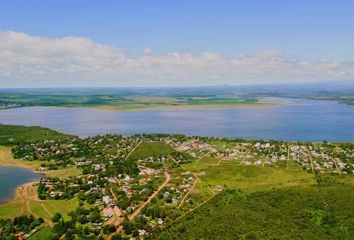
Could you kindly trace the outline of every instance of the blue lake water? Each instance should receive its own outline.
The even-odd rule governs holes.
[[[38,174],[30,170],[22,168],[10,167],[0,167],[0,203],[2,203],[10,200],[14,197],[16,188],[25,183],[37,180],[40,178],[41,174]]]
[[[100,134],[113,133],[127,135],[141,133],[178,133],[190,135],[228,137],[250,139],[267,139],[297,141],[354,141],[354,107],[331,101],[323,101],[292,99],[268,99],[262,101],[277,101],[288,103],[288,105],[280,106],[257,108],[192,109],[154,110],[132,111],[110,111],[80,108],[65,108],[33,107],[4,110],[0,111],[0,124],[38,125],[51,128],[66,133],[87,136]]]

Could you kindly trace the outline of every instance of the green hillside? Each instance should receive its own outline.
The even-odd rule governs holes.
[[[28,127],[26,126],[10,125],[6,125],[0,124],[0,145],[10,146],[21,143],[28,143],[41,141],[48,140],[54,140],[67,138],[71,136],[50,129],[36,126],[32,126]]]

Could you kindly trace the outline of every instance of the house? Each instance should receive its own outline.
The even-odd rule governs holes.
[[[138,230],[139,236],[143,236],[146,232],[146,230]]]
[[[54,198],[58,196],[61,197],[63,194],[63,192],[58,192],[52,191],[49,193],[50,197]]]
[[[112,208],[104,208],[103,211],[103,217],[108,218],[112,217],[114,213]]]
[[[106,195],[102,197],[102,201],[104,202],[106,206],[110,206],[111,202],[112,204],[112,198],[111,200],[110,196]]]
[[[216,188],[217,191],[222,191],[222,186],[221,185],[217,185]]]

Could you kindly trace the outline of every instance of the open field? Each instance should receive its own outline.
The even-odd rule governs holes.
[[[39,161],[34,161],[18,160],[14,159],[11,152],[11,148],[10,147],[0,146],[0,166],[6,166],[19,167],[23,168],[34,169],[38,168],[41,164],[41,162]]]
[[[12,200],[11,202],[5,203],[0,205],[0,218],[8,219],[9,218],[11,219],[22,214],[23,214],[21,211],[22,203],[20,200],[16,199],[17,200]],[[23,213],[25,214],[29,214],[25,212]]]
[[[45,227],[43,228],[39,231],[31,236],[29,239],[30,240],[36,240],[51,239],[51,238],[53,234],[53,232],[51,228],[49,227]]]
[[[43,173],[48,177],[67,178],[74,176],[78,176],[82,174],[82,170],[78,168],[73,166],[74,167],[69,167],[62,169],[54,170],[50,170],[42,172]]]
[[[299,169],[298,171],[294,171],[272,168],[267,168],[256,166],[244,166],[227,164],[223,164],[218,166],[209,166],[208,168],[204,168],[205,175],[200,177],[204,185],[210,185],[213,189],[218,185],[225,186],[231,189],[239,189],[247,191],[251,191],[268,190],[273,188],[284,187],[310,185],[314,183],[314,176]]]
[[[164,155],[167,155],[175,152],[175,151],[170,145],[160,142],[144,142],[140,144],[137,147],[129,157],[130,160],[134,160],[146,158],[151,157],[156,157]]]

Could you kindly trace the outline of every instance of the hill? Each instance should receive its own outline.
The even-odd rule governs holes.
[[[0,124],[0,145],[9,146],[24,143],[29,143],[47,140],[56,140],[71,137],[70,135],[64,134],[50,129],[36,126],[30,126],[32,127],[13,125],[6,125]]]

